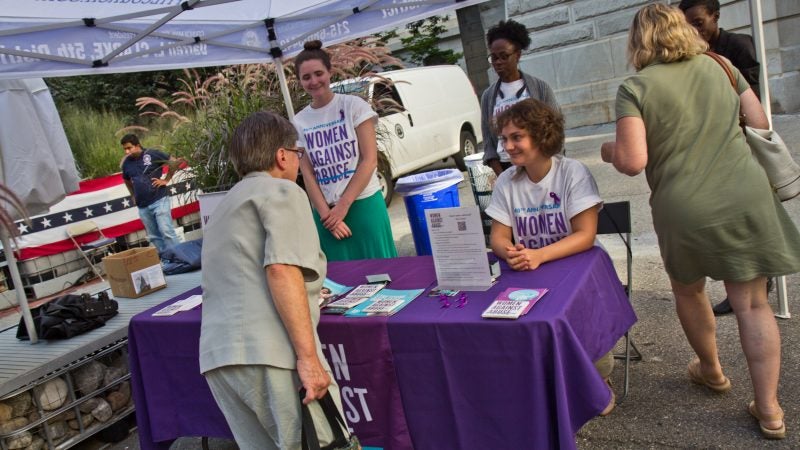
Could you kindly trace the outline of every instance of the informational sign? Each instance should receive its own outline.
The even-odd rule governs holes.
[[[425,210],[427,224],[437,279],[438,289],[444,289],[474,291],[485,291],[493,285],[487,255],[487,251],[478,206],[467,206],[455,208],[442,208]]]

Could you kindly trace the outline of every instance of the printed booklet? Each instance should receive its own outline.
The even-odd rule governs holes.
[[[425,289],[403,290],[384,289],[377,294],[346,312],[344,316],[351,317],[384,316],[393,315],[408,304],[422,293]]]
[[[320,293],[319,304],[320,308],[327,306],[330,303],[336,300],[352,288],[349,286],[345,286],[326,278],[323,283]]]
[[[366,301],[384,288],[386,283],[378,283],[376,284],[366,284],[358,285],[345,295],[327,304],[320,312],[327,314],[342,314],[354,307]]]
[[[548,288],[508,288],[499,294],[496,298],[482,314],[482,318],[516,319],[523,315],[527,314],[540,299],[548,292]]]

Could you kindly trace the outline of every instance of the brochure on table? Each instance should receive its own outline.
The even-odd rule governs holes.
[[[331,302],[335,301],[348,291],[352,289],[352,287],[339,284],[330,279],[326,278],[323,283],[320,293],[319,304],[321,308],[326,306]]]
[[[202,304],[202,295],[196,294],[198,295],[193,295],[185,299],[180,300],[168,305],[153,313],[152,316],[171,316],[179,312],[191,310]]]
[[[378,315],[379,316],[390,316],[397,312],[408,304],[422,293],[425,289],[402,290],[384,289],[366,301],[348,310],[344,315],[348,317],[362,317]]]
[[[512,287],[502,291],[482,314],[483,318],[515,319],[528,313],[539,300],[548,292],[548,288],[520,288]]]
[[[492,281],[479,209],[476,205],[453,208],[442,208],[425,210],[428,232],[430,239],[438,285],[436,289],[443,289],[473,291],[486,291],[492,286]]]
[[[354,307],[366,301],[385,287],[385,283],[378,283],[374,284],[364,284],[356,286],[345,295],[327,304],[320,312],[327,314],[342,314]]]

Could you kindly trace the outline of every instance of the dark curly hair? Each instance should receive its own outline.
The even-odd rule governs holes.
[[[528,34],[527,28],[522,24],[512,20],[508,20],[506,21],[501,21],[496,25],[489,29],[486,36],[488,46],[491,46],[492,42],[498,39],[504,39],[514,44],[518,50],[527,50],[531,43],[531,40]]]
[[[294,60],[295,72],[299,75],[299,68],[303,62],[316,59],[321,61],[330,72],[332,66],[330,57],[326,51],[322,49],[322,42],[318,40],[304,42],[304,50],[297,55]]]
[[[678,6],[680,10],[685,11],[695,6],[701,6],[705,7],[709,14],[713,14],[720,11],[720,4],[718,0],[682,0]]]
[[[551,157],[561,152],[565,139],[563,115],[546,104],[533,98],[528,98],[517,103],[496,116],[494,127],[495,133],[499,135],[502,128],[510,123],[526,131],[534,144],[544,156]]]

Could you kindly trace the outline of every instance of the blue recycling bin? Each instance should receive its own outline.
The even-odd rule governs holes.
[[[395,185],[395,192],[403,196],[417,255],[431,255],[432,251],[426,223],[425,210],[430,209],[454,207],[460,206],[458,190],[458,183],[464,179],[462,173],[455,169],[444,169],[406,176],[398,179]]]

